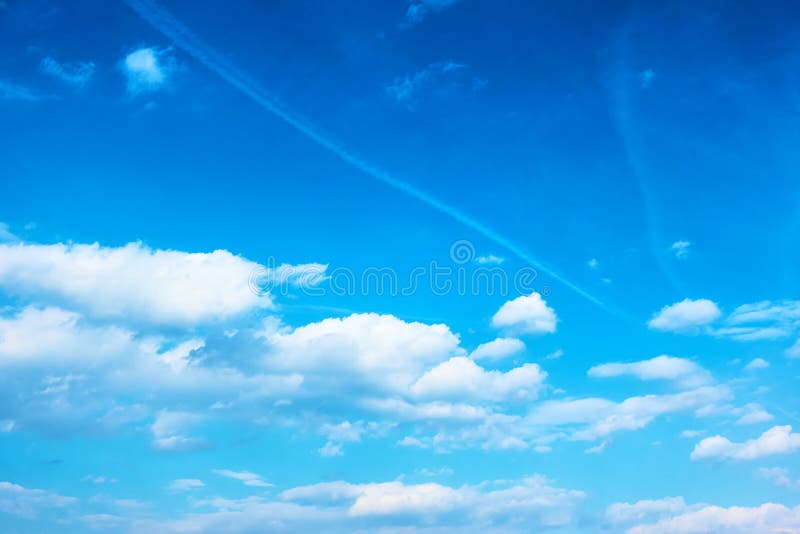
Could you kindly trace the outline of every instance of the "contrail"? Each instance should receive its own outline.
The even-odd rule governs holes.
[[[180,48],[254,101],[263,108],[272,113],[324,148],[369,176],[426,204],[487,238],[538,270],[547,274],[587,300],[607,311],[613,311],[598,299],[544,263],[536,260],[518,246],[488,227],[457,209],[401,180],[397,179],[354,154],[318,128],[293,113],[246,74],[233,65],[223,56],[205,43],[172,15],[152,0],[124,0],[141,17]]]

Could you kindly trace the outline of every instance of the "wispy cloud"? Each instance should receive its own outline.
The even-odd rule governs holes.
[[[486,225],[447,203],[393,176],[363,159],[343,146],[340,142],[324,134],[317,128],[288,109],[249,76],[230,63],[227,58],[201,40],[193,32],[152,0],[126,0],[127,4],[145,20],[190,55],[259,105],[347,163],[362,171],[368,176],[410,196],[482,235],[527,263],[542,273],[547,274],[587,300],[606,310],[629,319],[624,313],[611,309],[596,297],[545,263],[536,259],[516,244]]]
[[[430,63],[424,68],[410,75],[395,78],[392,83],[386,86],[385,90],[388,95],[399,103],[410,109],[414,108],[422,93],[448,77],[467,68],[466,65],[450,61]]]
[[[51,57],[45,57],[40,63],[40,70],[46,74],[52,76],[77,89],[80,89],[86,86],[92,77],[95,71],[95,64],[91,62],[77,62],[61,63]]]
[[[680,240],[675,242],[670,246],[670,250],[674,253],[675,257],[679,259],[686,259],[689,255],[690,250],[692,243],[689,241],[684,240]]]
[[[10,100],[17,100],[33,102],[41,99],[42,98],[35,94],[26,87],[1,80],[0,81],[0,97]]]
[[[422,22],[429,14],[442,11],[457,3],[460,0],[412,0],[407,9],[405,19],[400,28],[410,28]]]

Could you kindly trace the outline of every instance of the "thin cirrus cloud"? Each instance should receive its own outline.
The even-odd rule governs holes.
[[[133,51],[126,55],[121,64],[122,70],[126,78],[128,92],[133,95],[159,90],[167,84],[177,68],[177,62],[168,49],[161,49],[153,47],[144,47]]]

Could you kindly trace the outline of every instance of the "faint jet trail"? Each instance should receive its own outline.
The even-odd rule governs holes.
[[[136,13],[180,48],[264,108],[343,160],[371,177],[411,196],[477,232],[540,271],[547,274],[581,296],[605,310],[618,315],[625,315],[611,309],[598,299],[544,263],[536,260],[518,246],[488,227],[457,209],[374,166],[351,152],[338,142],[288,109],[258,83],[229,62],[225,57],[209,46],[172,15],[152,0],[124,0]]]

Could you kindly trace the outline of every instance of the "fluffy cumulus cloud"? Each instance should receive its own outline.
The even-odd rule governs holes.
[[[711,374],[706,370],[691,360],[663,355],[651,359],[628,363],[608,363],[595,366],[589,369],[588,375],[592,377],[607,378],[628,375],[643,380],[669,380],[688,388],[701,386],[712,382]]]
[[[504,303],[492,318],[492,326],[514,333],[527,334],[535,334],[554,333],[556,329],[557,318],[554,310],[549,306],[539,293],[534,292],[530,295],[522,296]]]
[[[144,47],[133,51],[126,55],[122,62],[122,70],[127,80],[128,92],[134,95],[146,92],[151,92],[159,89],[166,85],[177,68],[177,63],[169,49],[160,49],[153,47]]]
[[[751,460],[769,456],[790,453],[800,449],[800,434],[792,432],[792,426],[775,426],[767,430],[758,437],[744,442],[734,442],[720,435],[705,438],[696,445],[691,454],[692,460],[711,459]]]
[[[497,401],[535,399],[547,375],[537,364],[527,364],[504,373],[499,371],[486,371],[469,358],[463,357],[454,357],[428,371],[411,386],[412,395],[422,398],[492,400]]]
[[[662,331],[675,331],[682,332],[695,330],[700,327],[706,326],[718,319],[722,313],[715,303],[707,299],[686,299],[680,302],[666,306],[654,315],[648,323],[649,328]]]
[[[273,305],[269,295],[260,296],[250,285],[252,273],[265,269],[257,264],[224,250],[207,253],[191,253],[169,250],[154,250],[140,243],[133,243],[120,247],[102,247],[97,244],[59,244],[47,245],[19,243],[15,244],[0,244],[0,288],[10,293],[31,299],[59,303],[82,311],[91,316],[106,319],[115,319],[161,325],[187,326],[228,320],[250,310]],[[319,272],[321,265],[296,266],[297,273],[312,270]]]

